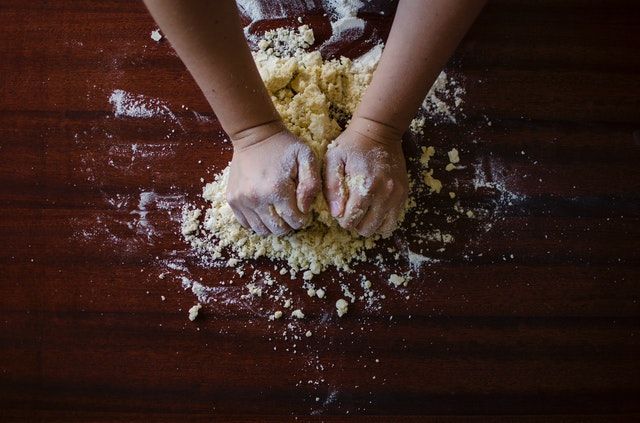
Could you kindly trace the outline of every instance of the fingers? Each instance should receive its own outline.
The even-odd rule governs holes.
[[[367,192],[362,194],[355,191],[350,191],[348,200],[344,209],[344,214],[338,221],[343,228],[351,230],[356,228],[360,223],[370,207],[371,203],[373,199],[373,195],[371,195]]]
[[[266,208],[260,209],[260,212],[255,212],[250,209],[245,208],[244,211],[236,207],[232,207],[234,214],[242,226],[253,231],[259,235],[263,236],[271,234],[278,236],[284,235],[292,230],[292,226],[288,222],[284,220],[272,204]],[[289,220],[296,225],[296,228],[301,227],[304,222],[304,215],[302,218],[292,217]]]
[[[270,205],[265,208],[261,209],[258,214],[265,226],[269,229],[270,233],[279,236],[283,235],[291,231],[291,228],[282,218],[276,211],[275,207],[272,205]]]
[[[393,231],[397,228],[398,222],[405,208],[408,193],[406,188],[402,188],[404,184],[400,184],[400,189],[396,189],[395,183],[388,181],[386,185],[386,189],[389,195],[393,195],[393,200],[388,202],[390,203],[391,207],[383,218],[382,223],[376,232],[382,235],[383,238],[390,236]]]
[[[361,217],[356,216],[351,218],[351,225],[346,228],[350,229],[354,229],[362,236],[369,237],[376,233],[383,234],[390,234],[396,227],[398,219],[403,209],[406,198],[406,190],[391,178],[384,182],[376,181],[370,189],[365,186],[362,187],[363,191],[363,198],[369,198],[368,207],[366,207],[367,201],[356,197],[351,207],[352,196],[358,194],[358,190],[351,190],[349,201],[347,205],[347,216],[351,213],[351,208],[365,210]],[[362,205],[358,202],[363,202]]]
[[[375,205],[370,207],[359,223],[356,227],[356,231],[362,236],[367,237],[371,236],[378,231],[379,228],[381,227],[388,215],[389,210],[388,208],[384,209],[379,205]]]
[[[347,198],[345,190],[345,165],[341,157],[336,154],[332,154],[330,150],[325,157],[324,176],[324,195],[328,203],[331,214],[334,218],[338,218],[343,215]]]
[[[258,215],[253,211],[249,209],[245,209],[243,212],[252,230],[259,235],[266,236],[270,234],[270,230],[267,228]]]
[[[230,202],[228,202],[235,216],[238,221],[244,228],[248,229],[252,228],[251,227],[246,218],[242,212],[241,209],[236,206]]]
[[[383,220],[382,225],[378,228],[377,232],[384,238],[390,236],[393,231],[397,228],[398,221],[401,211],[396,209],[388,213]]]
[[[320,190],[321,184],[321,179],[319,167],[314,154],[311,150],[301,151],[298,157],[298,167],[297,171],[298,179],[298,183],[296,191],[297,207],[299,211],[306,214],[309,210],[312,203]]]
[[[291,197],[280,202],[274,205],[276,213],[289,225],[292,229],[296,230],[300,229],[305,225],[307,221],[307,217],[303,213],[299,211],[296,198],[292,195]]]

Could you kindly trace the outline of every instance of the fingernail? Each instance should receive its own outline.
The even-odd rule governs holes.
[[[334,200],[330,202],[330,207],[331,213],[333,217],[338,217],[338,216],[340,212],[340,207],[341,205],[339,201],[335,200]]]

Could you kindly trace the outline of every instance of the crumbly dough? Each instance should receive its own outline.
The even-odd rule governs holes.
[[[188,317],[190,321],[195,321],[199,314],[200,309],[202,308],[202,304],[198,304],[191,307],[188,312]]]
[[[429,187],[431,193],[435,193],[439,194],[442,188],[442,182],[438,179],[434,177],[433,176],[433,169],[424,172],[423,175],[423,180],[425,184]]]
[[[458,150],[456,148],[452,148],[447,154],[448,154],[448,157],[451,164],[456,164],[460,162],[460,159]]]
[[[258,44],[260,49],[253,55],[261,76],[277,110],[289,130],[309,145],[320,160],[324,157],[327,147],[342,132],[343,126],[352,115],[369,83],[383,47],[376,47],[377,54],[356,62],[346,58],[323,60],[319,51],[308,52],[304,49],[313,43],[313,32],[306,24],[296,31],[281,29],[268,32]],[[365,261],[365,250],[373,248],[379,236],[364,238],[341,228],[331,215],[322,194],[318,195],[312,207],[314,219],[305,229],[280,237],[272,236],[262,237],[242,227],[237,221],[225,197],[229,171],[228,167],[203,188],[203,198],[209,203],[201,225],[202,213],[201,209],[185,210],[183,214],[182,234],[198,252],[207,254],[213,259],[222,258],[222,249],[229,248],[241,259],[264,257],[286,260],[290,268],[296,271],[306,270],[304,279],[308,280],[330,266],[347,271],[354,260]]]
[[[348,306],[349,304],[345,299],[341,298],[342,299],[337,300],[335,306],[336,304],[336,308],[338,316],[341,317],[347,313],[348,311]]]
[[[160,41],[163,37],[163,36],[158,29],[152,31],[150,36],[152,40],[157,41],[155,42],[160,42]]]
[[[409,281],[412,278],[408,275],[403,275],[391,274],[389,277],[389,283],[396,287],[405,286],[407,286]]]

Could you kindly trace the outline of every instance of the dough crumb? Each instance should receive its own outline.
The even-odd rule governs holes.
[[[189,320],[193,322],[197,318],[202,307],[202,305],[200,304],[198,304],[191,307],[188,312],[188,316]]]
[[[404,276],[395,274],[391,274],[389,278],[389,283],[397,287],[403,286],[407,286],[410,279],[411,279],[410,276],[406,275]]]
[[[430,193],[434,193],[434,192],[439,194],[442,188],[442,183],[440,180],[433,177],[433,169],[430,170],[423,173],[424,182],[430,190]]]
[[[296,318],[299,319],[303,319],[305,316],[301,309],[295,309],[291,314],[291,316]]]
[[[335,306],[336,304],[337,313],[340,318],[348,312],[348,307],[349,303],[344,299],[342,298],[338,300],[337,300]]]
[[[459,153],[457,149],[455,148],[453,148],[447,153],[449,158],[450,163],[455,164],[460,162]]]
[[[306,337],[310,337],[312,336],[312,332],[309,330],[307,331],[306,331],[305,335]]]
[[[410,129],[411,133],[419,135],[424,135],[424,127],[426,122],[426,118],[423,116],[419,117],[417,117],[412,120],[410,124]]]
[[[435,155],[435,149],[432,145],[428,147],[421,147],[422,153],[420,159],[420,163],[421,163],[423,167],[428,167],[429,162],[431,158]]]
[[[163,36],[158,29],[152,31],[150,36],[153,41],[159,42],[163,37]]]
[[[246,285],[250,295],[253,296],[261,297],[262,295],[262,288],[252,283],[250,283]]]

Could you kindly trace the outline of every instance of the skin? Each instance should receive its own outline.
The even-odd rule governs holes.
[[[352,229],[365,236],[377,233],[388,234],[394,229],[408,194],[408,180],[401,145],[401,138],[429,88],[484,4],[484,0],[400,0],[387,44],[371,84],[349,126],[332,144],[325,159],[324,185],[318,164],[311,150],[285,128],[266,91],[243,35],[235,0],[191,0],[187,2],[171,0],[145,0],[146,6],[198,84],[234,145],[227,191],[227,199],[239,223],[261,235],[273,234],[281,235],[302,227],[308,219],[310,206],[323,185],[332,214],[344,228]],[[350,179],[363,182],[355,189],[345,189]]]
[[[353,229],[363,236],[368,236],[374,233],[389,234],[395,227],[408,195],[408,183],[404,156],[400,147],[402,134],[406,131],[416,111],[439,73],[485,4],[484,0],[401,0],[385,48],[371,83],[346,130],[335,141],[335,146],[329,150],[325,158],[324,179],[324,192],[332,213],[344,228]],[[374,161],[368,164],[369,171],[364,173],[366,177],[365,191],[339,189],[343,183],[342,178],[348,178],[363,172],[366,165],[363,160]],[[372,155],[366,153],[380,148],[386,154]]]

